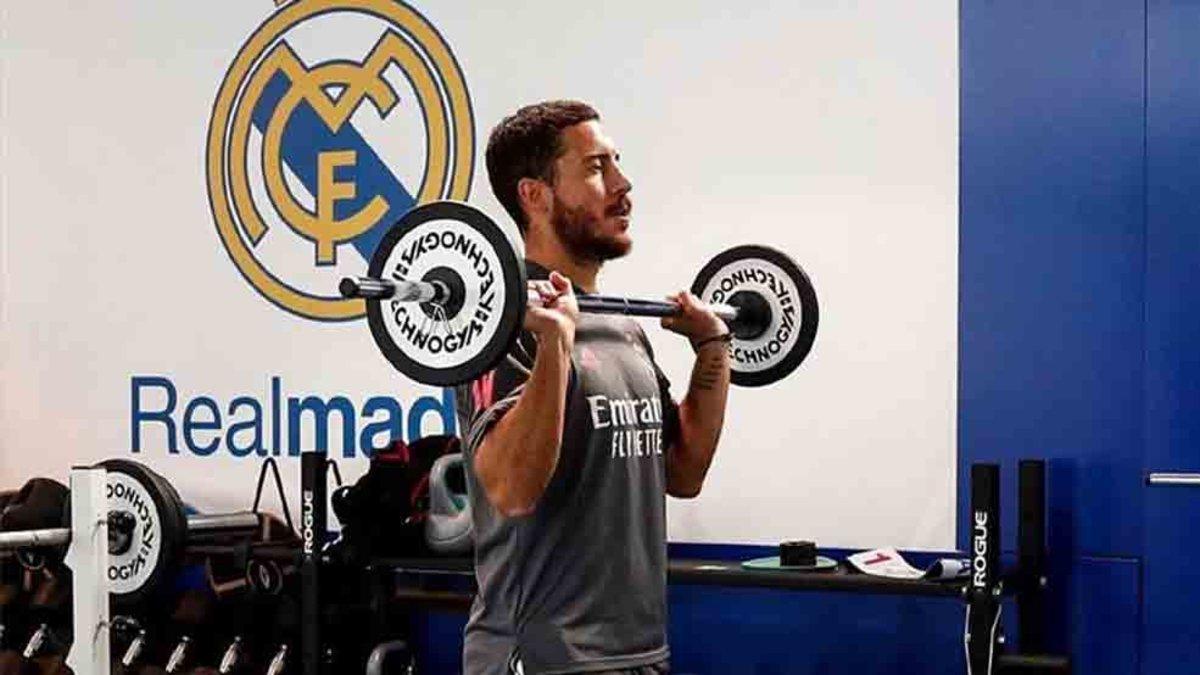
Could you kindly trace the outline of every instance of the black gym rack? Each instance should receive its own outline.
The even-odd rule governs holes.
[[[723,560],[671,559],[667,577],[674,583],[860,593],[963,598],[966,609],[964,648],[968,675],[1019,674],[1068,675],[1072,667],[1068,656],[1045,654],[1046,642],[1047,574],[1045,461],[1025,460],[1019,464],[1018,548],[1016,569],[1000,574],[1000,469],[998,464],[976,464],[971,467],[970,575],[963,581],[901,580],[854,573],[839,564],[837,570],[817,572],[744,569],[739,562]],[[328,561],[323,549],[328,542],[327,475],[330,464],[323,453],[305,452],[301,459],[301,525],[302,529],[301,598],[302,675],[330,675],[325,665],[333,655],[323,640],[321,581],[322,569]],[[385,570],[394,574],[473,576],[473,564],[470,558],[426,558],[372,559],[363,573]],[[387,589],[389,599],[418,606],[466,610],[474,596],[469,590]],[[1000,620],[1003,600],[1007,596],[1016,600],[1020,651],[1007,649]]]

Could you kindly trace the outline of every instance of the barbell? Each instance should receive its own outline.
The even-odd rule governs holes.
[[[370,332],[383,355],[402,374],[424,384],[447,386],[472,381],[488,372],[504,359],[521,332],[526,305],[536,301],[527,290],[524,265],[500,227],[481,210],[461,202],[436,201],[413,208],[388,230],[369,262],[367,276],[341,279],[338,290],[343,297],[365,299]],[[763,386],[784,378],[798,367],[813,347],[819,319],[817,296],[808,275],[785,253],[763,245],[746,245],[726,250],[707,262],[689,288],[730,326],[731,382],[744,386]],[[664,317],[680,311],[675,303],[592,294],[577,295],[580,312]]]
[[[106,575],[112,600],[123,603],[136,603],[154,596],[162,588],[171,584],[182,560],[190,533],[251,532],[260,528],[260,515],[251,511],[216,515],[186,515],[183,502],[169,482],[142,464],[130,460],[112,459],[97,464],[107,471],[105,492],[108,508],[108,546],[109,560]],[[56,527],[40,529],[0,531],[0,551],[54,550],[69,544],[72,536],[71,528]]]

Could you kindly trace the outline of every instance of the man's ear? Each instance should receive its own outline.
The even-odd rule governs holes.
[[[553,204],[552,189],[547,183],[541,180],[526,177],[519,180],[517,186],[517,192],[521,205],[525,212],[529,221],[542,220],[548,220]]]

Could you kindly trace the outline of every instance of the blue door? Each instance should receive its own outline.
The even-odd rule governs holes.
[[[1146,429],[1145,546],[1142,671],[1145,675],[1200,673],[1200,3],[1190,0],[1151,0],[1147,6],[1147,132]]]

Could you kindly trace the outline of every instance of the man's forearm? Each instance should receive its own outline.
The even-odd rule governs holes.
[[[697,355],[687,393],[680,405],[680,436],[672,449],[668,469],[668,492],[675,497],[694,497],[699,493],[717,447],[723,423],[730,379],[729,354],[723,342],[703,346]]]
[[[550,480],[557,465],[564,423],[565,404],[570,368],[570,346],[565,338],[554,336],[540,339],[531,374],[516,403],[485,436],[475,453],[474,466],[489,500],[503,515],[511,517],[526,515],[532,512]]]

